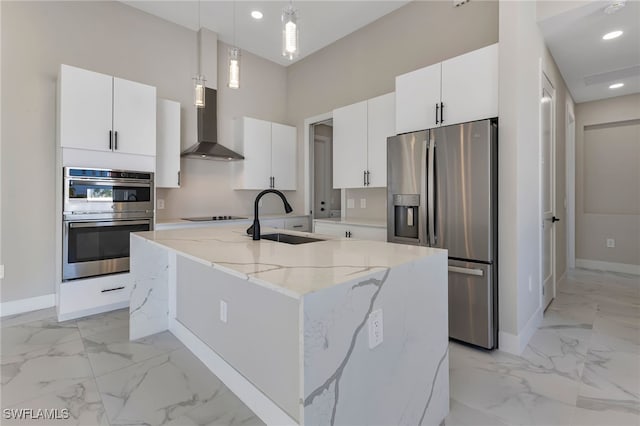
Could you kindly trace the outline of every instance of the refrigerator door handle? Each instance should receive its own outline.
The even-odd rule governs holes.
[[[433,247],[436,243],[435,232],[435,205],[434,207],[435,199],[434,192],[435,188],[435,184],[434,180],[435,176],[434,170],[435,162],[435,143],[432,135],[429,142],[428,154],[427,177],[427,190],[428,194],[427,205],[428,227],[428,233],[429,245]]]
[[[484,276],[484,271],[481,269],[477,269],[467,268],[452,266],[448,266],[448,271],[451,272],[463,274],[467,275],[480,276],[480,277]]]

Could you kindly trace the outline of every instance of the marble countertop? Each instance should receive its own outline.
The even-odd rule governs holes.
[[[310,293],[435,254],[444,251],[439,249],[348,238],[338,238],[331,236],[286,230],[287,234],[309,236],[323,239],[324,241],[295,245],[265,240],[253,241],[245,232],[246,226],[224,226],[160,230],[131,234],[134,238],[139,237],[172,250],[214,268],[297,298]],[[262,234],[277,231],[263,226]]]
[[[314,222],[319,222],[341,224],[348,225],[365,226],[385,228],[387,227],[387,222],[383,219],[372,219],[350,218],[323,218],[321,219],[314,219]]]

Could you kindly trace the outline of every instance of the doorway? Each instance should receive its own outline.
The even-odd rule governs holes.
[[[542,155],[542,162],[541,166],[542,174],[542,234],[542,292],[543,308],[546,309],[555,297],[556,286],[555,233],[555,223],[559,220],[555,215],[555,183],[556,179],[555,156],[555,132],[556,128],[555,111],[555,91],[548,77],[542,72],[542,87],[540,103],[540,131]]]
[[[312,158],[313,170],[312,175],[313,179],[312,186],[312,218],[317,219],[335,217],[339,217],[341,208],[341,190],[333,188],[333,121],[330,119],[324,121],[312,124],[313,148],[312,152],[313,160]]]

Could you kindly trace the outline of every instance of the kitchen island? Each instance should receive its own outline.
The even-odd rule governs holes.
[[[324,241],[293,245],[263,239],[255,242],[245,234],[244,227],[232,226],[155,231],[131,234],[131,271],[134,281],[130,307],[130,339],[136,339],[169,329],[267,424],[344,425],[439,425],[446,416],[449,408],[447,281],[447,252],[437,249],[292,232],[286,233],[320,238]]]

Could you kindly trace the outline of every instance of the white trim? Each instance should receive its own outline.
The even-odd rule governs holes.
[[[516,335],[502,331],[499,332],[499,345],[498,350],[516,355],[520,355],[524,350],[533,335],[538,329],[542,321],[543,315],[543,308],[540,306],[526,324],[518,335]]]
[[[190,330],[175,319],[170,319],[169,330],[201,361],[246,405],[263,421],[268,425],[297,425],[298,423],[259,390],[250,382],[203,342],[194,335]]]
[[[566,165],[566,196],[565,200],[566,206],[567,236],[567,268],[575,268],[576,261],[575,256],[575,193],[576,189],[575,184],[576,149],[575,142],[575,116],[573,102],[567,99],[566,106],[566,146]]]
[[[55,293],[45,295],[0,303],[0,317],[8,316],[54,307],[56,303],[56,297]]]
[[[317,123],[328,120],[333,118],[332,111],[318,115],[304,119],[304,162],[303,166],[304,170],[304,214],[309,216],[313,202],[312,198],[313,194],[311,188],[311,167],[310,160],[311,162],[310,145],[311,141],[310,126]]]
[[[576,267],[586,269],[615,272],[637,275],[640,275],[640,265],[609,262],[600,261],[584,259],[576,259]]]
[[[85,317],[112,311],[122,309],[129,307],[129,299],[123,301],[86,309],[79,310],[63,313],[58,312],[57,318],[59,322],[71,320]]]

